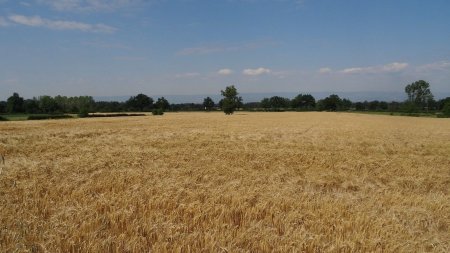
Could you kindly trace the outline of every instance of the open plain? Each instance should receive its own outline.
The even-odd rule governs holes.
[[[0,252],[450,252],[450,119],[443,119],[318,112],[251,113],[241,112],[231,116],[215,113],[168,113],[162,116],[11,122],[0,122],[0,151],[6,158],[0,176]]]

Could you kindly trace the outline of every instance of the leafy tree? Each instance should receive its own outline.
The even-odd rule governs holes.
[[[243,101],[243,100],[241,96],[240,95],[237,99],[237,108],[243,108],[243,104],[244,106]]]
[[[239,108],[242,103],[242,98],[238,97],[238,93],[236,88],[232,85],[226,87],[225,90],[221,90],[221,94],[224,98],[221,101],[221,107],[223,110],[225,114],[229,115],[233,114],[236,109]]]
[[[23,97],[20,97],[18,93],[14,92],[12,96],[7,99],[7,112],[10,113],[19,113],[24,112],[24,101]]]
[[[443,115],[446,117],[450,117],[450,101],[447,101],[444,105],[442,111]]]
[[[203,107],[204,105],[205,110],[211,111],[215,104],[213,100],[209,97],[206,97],[203,102]]]
[[[450,117],[450,104],[448,101],[444,106],[442,110],[442,114],[446,117]]]
[[[5,101],[0,101],[0,113],[6,113],[7,109],[7,102]]]
[[[388,103],[384,101],[380,101],[382,102],[379,102],[379,109],[385,111],[388,109]]]
[[[137,96],[133,96],[129,98],[126,102],[127,107],[132,110],[142,111],[151,109],[153,105],[153,99],[144,94],[138,94]]]
[[[344,98],[343,100],[342,98],[341,107],[340,109],[343,110],[350,110],[352,106],[352,102],[348,99]]]
[[[45,96],[41,96],[38,98],[38,102],[40,110],[41,111],[45,113],[54,113],[58,111],[59,109],[58,105],[54,98],[51,97],[51,96],[43,95]]]
[[[37,100],[35,99],[28,99],[24,101],[24,109],[26,113],[31,114],[35,113],[39,113],[39,104]]]
[[[362,111],[366,109],[366,108],[363,102],[358,102],[354,103],[355,110],[360,111]]]
[[[278,96],[274,96],[269,99],[269,100],[271,108],[276,109],[288,108],[289,106],[289,99]]]
[[[180,104],[171,104],[170,106],[170,110],[173,111],[201,111],[205,110],[203,104],[187,103],[182,103]]]
[[[155,104],[156,107],[164,111],[167,111],[165,110],[169,109],[170,105],[168,101],[163,97],[159,98],[158,98],[157,102]]]
[[[369,102],[369,107],[368,109],[372,111],[378,110],[379,106],[379,102],[380,103],[378,100],[374,100],[374,101]]]
[[[388,108],[387,109],[392,112],[395,112],[400,110],[402,105],[401,104],[401,103],[393,101],[388,104]]]
[[[79,97],[75,97],[75,99],[76,107],[78,108],[78,112],[81,113],[85,112],[86,111],[88,112],[93,110],[95,107],[95,103],[94,99],[90,96],[81,96]]]
[[[325,98],[321,101],[322,107],[323,110],[334,111],[336,111],[340,109],[342,104],[342,100],[341,99],[338,95],[333,94]]]
[[[433,96],[431,92],[429,83],[423,80],[419,80],[406,86],[405,89],[406,94],[407,92],[408,98],[408,102],[415,105],[416,106],[421,109],[425,107],[428,109],[429,103],[433,98]]]
[[[316,105],[316,101],[314,97],[312,95],[308,94],[302,95],[304,94],[298,94],[291,102],[291,106],[292,108],[309,109],[307,110],[313,109]]]
[[[248,110],[252,109],[256,109],[261,108],[261,103],[259,102],[247,102],[249,103],[245,103],[242,108],[244,108]]]
[[[261,107],[265,109],[267,111],[271,106],[270,99],[268,98],[263,98],[260,103]]]
[[[95,103],[94,105],[95,111],[102,112],[119,112],[124,111],[125,104],[120,102],[114,101],[108,102],[110,101],[100,101]]]
[[[450,103],[450,97],[445,97],[447,98],[441,99],[440,100],[436,102],[436,106],[437,110],[443,110],[444,106],[448,103]]]

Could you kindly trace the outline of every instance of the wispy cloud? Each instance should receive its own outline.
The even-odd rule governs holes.
[[[269,74],[271,73],[271,69],[260,67],[261,68],[251,69],[244,69],[242,73],[245,75],[252,76],[257,76],[265,74]]]
[[[220,45],[222,44],[214,45],[207,45],[195,47],[190,47],[182,49],[175,54],[182,56],[195,55],[201,55],[214,53],[227,52],[231,52],[250,49],[256,49],[277,44],[276,42],[272,41],[258,41],[254,42],[250,42],[240,43],[228,45]]]
[[[325,74],[333,72],[332,71],[332,69],[327,67],[323,67],[325,68],[321,68],[317,71],[321,74]]]
[[[406,69],[409,65],[410,64],[406,63],[394,62],[395,63],[391,63],[384,65],[378,66],[360,67],[356,67],[348,68],[338,71],[338,73],[347,74],[369,74],[386,73],[390,73],[399,72]]]
[[[233,70],[226,68],[222,69],[221,69],[217,71],[217,74],[225,76],[227,75],[231,75],[233,72]]]
[[[440,61],[436,62],[423,65],[417,67],[417,70],[422,71],[430,71],[443,70],[450,69],[450,61]]]
[[[16,15],[12,15],[7,18],[12,22],[22,25],[36,27],[43,27],[56,30],[76,30],[85,32],[104,33],[114,33],[117,29],[113,27],[102,24],[91,24],[73,21],[55,20],[51,20],[43,18],[39,16],[30,16]]]
[[[47,5],[56,10],[61,11],[111,11],[122,8],[132,6],[136,6],[143,3],[154,2],[149,0],[36,0],[37,3]]]

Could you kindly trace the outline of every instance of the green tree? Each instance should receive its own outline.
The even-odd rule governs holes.
[[[380,102],[378,100],[374,100],[374,101],[369,102],[368,108],[370,111],[374,111],[378,110]]]
[[[78,108],[78,113],[85,113],[87,110],[88,114],[89,112],[94,110],[95,106],[95,100],[90,96],[80,96],[78,97],[74,97],[73,99],[75,103],[75,107]],[[151,100],[150,102],[152,102]]]
[[[23,97],[20,97],[18,93],[14,92],[12,96],[10,96],[7,100],[7,112],[10,113],[19,113],[24,112],[24,101]]]
[[[7,111],[7,102],[5,101],[0,101],[0,113],[6,113]]]
[[[243,100],[241,96],[240,95],[237,99],[236,105],[237,103],[237,108],[243,108],[244,104],[243,105]]]
[[[268,98],[263,98],[260,103],[260,106],[266,110],[267,112],[268,108],[269,110],[271,106],[270,99]]]
[[[358,102],[354,103],[354,106],[355,110],[360,111],[362,111],[366,109],[363,102]]]
[[[445,103],[443,107],[442,112],[445,117],[450,117],[450,101],[449,101]]]
[[[236,109],[239,108],[242,103],[242,98],[238,97],[238,93],[236,88],[232,85],[226,87],[225,90],[221,90],[221,94],[224,98],[222,100],[222,106],[221,106],[225,114],[229,115],[233,114]]]
[[[310,110],[314,108],[316,105],[316,101],[314,97],[312,95],[308,94],[298,94],[291,102],[291,107],[294,108],[306,110]]]
[[[156,107],[164,111],[167,111],[165,110],[169,109],[170,105],[168,101],[163,97],[159,98],[158,98],[157,102],[155,104]]]
[[[444,108],[445,104],[450,103],[450,97],[445,97],[447,98],[441,99],[438,101],[436,103],[437,110],[442,110]]]
[[[28,99],[24,101],[24,108],[25,112],[29,114],[38,113],[39,111],[39,104],[37,100],[35,99]]]
[[[342,101],[340,97],[337,95],[333,94],[321,100],[321,108],[322,110],[335,111],[339,110],[341,107]]]
[[[59,109],[58,105],[55,99],[50,96],[44,95],[45,96],[41,96],[38,98],[38,102],[40,110],[41,111],[45,113],[54,113],[58,111]]]
[[[138,94],[137,96],[133,96],[129,98],[126,102],[127,107],[131,110],[135,110],[140,111],[149,110],[152,108],[153,104],[153,99],[144,94]]]
[[[289,99],[278,96],[274,96],[269,99],[269,100],[271,108],[278,110],[283,109],[284,109],[288,108],[290,103]]]
[[[428,109],[429,103],[429,102],[433,100],[433,96],[431,92],[429,83],[423,80],[420,80],[413,83],[409,84],[405,87],[405,92],[407,93],[408,97],[408,102],[413,105],[421,109],[425,108]]]
[[[386,111],[388,108],[388,103],[384,101],[381,101],[379,104],[379,109],[383,111]]]
[[[351,100],[344,98],[343,100],[342,98],[341,104],[341,108],[339,109],[344,110],[350,110],[352,106],[352,104]]]
[[[211,111],[215,104],[213,100],[209,97],[206,97],[203,102],[203,107],[206,109],[204,110]]]

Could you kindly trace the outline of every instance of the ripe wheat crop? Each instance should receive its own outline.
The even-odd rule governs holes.
[[[229,117],[219,113],[169,113],[161,117],[102,118],[33,122],[0,122],[0,151],[5,157],[0,183],[0,252],[450,252],[450,120],[339,113],[238,113]]]

